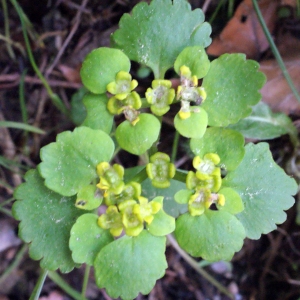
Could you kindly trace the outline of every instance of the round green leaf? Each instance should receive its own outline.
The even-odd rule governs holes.
[[[82,67],[80,73],[82,82],[87,89],[93,93],[98,94],[102,94],[106,92],[106,86],[111,82],[115,81],[116,74],[120,71],[124,71],[128,72],[130,69],[130,60],[121,50],[109,48],[101,47],[94,50],[88,54],[83,62]]]
[[[202,78],[206,75],[208,71],[210,66],[210,62],[206,53],[203,46],[194,46],[192,47],[188,47],[183,50],[176,59],[174,66],[176,73],[180,75],[180,67],[184,65],[188,67],[191,71],[192,75],[196,75],[198,79]]]
[[[190,147],[193,153],[203,158],[204,155],[208,153],[215,153],[219,155],[220,159],[220,165],[227,170],[232,170],[236,168],[239,164],[243,158],[245,153],[244,144],[244,139],[243,135],[236,131],[222,128],[212,127],[207,129],[203,137],[199,139],[191,139],[190,143]]]
[[[169,188],[163,189],[156,188],[152,186],[151,181],[150,179],[146,179],[142,184],[142,194],[149,199],[152,199],[158,196],[160,196],[164,197],[163,206],[165,212],[170,215],[176,218],[179,215],[183,213],[187,212],[188,208],[187,209],[187,204],[181,204],[177,203],[174,199],[174,195],[180,190],[184,189],[186,187],[185,183],[176,180],[170,179],[171,184]]]
[[[139,115],[140,120],[133,126],[127,119],[123,122],[117,127],[115,135],[118,143],[121,148],[131,153],[136,155],[140,155],[146,152],[153,144],[158,138],[161,126],[161,125],[157,118],[150,114],[143,113]]]
[[[62,133],[57,136],[56,142],[50,144],[42,148],[40,154],[42,162],[39,164],[38,168],[41,175],[45,180],[45,184],[48,188],[65,196],[70,196],[75,194],[83,187],[88,185],[91,181],[97,177],[96,170],[97,164],[104,161],[109,161],[113,154],[114,148],[114,144],[111,138],[104,132],[100,130],[94,130],[87,127],[78,127],[73,132],[67,131]]]
[[[171,233],[175,230],[175,218],[169,215],[164,212],[163,207],[159,212],[154,215],[154,218],[152,222],[148,225],[147,226],[148,231],[153,235],[158,236],[164,236]],[[153,201],[163,204],[163,197],[157,197],[152,200]]]
[[[71,117],[74,124],[78,126],[82,124],[82,123],[86,117],[87,114],[86,109],[83,103],[83,97],[87,92],[86,88],[85,87],[81,87],[78,91],[73,94],[71,98]]]
[[[207,114],[205,110],[199,107],[197,107],[197,112],[193,111],[191,111],[191,115],[189,118],[185,119],[181,119],[177,113],[174,119],[174,125],[177,131],[183,136],[189,138],[201,138],[204,134],[206,130],[207,126],[208,119],[207,118]]]
[[[232,214],[236,214],[242,212],[244,209],[244,205],[242,200],[239,194],[234,190],[230,188],[221,188],[218,192],[218,194],[223,194],[225,198],[225,205],[223,206],[217,205],[218,209],[226,211]]]
[[[180,204],[187,204],[191,195],[194,193],[192,190],[182,189],[184,190],[179,190],[175,195],[174,197],[176,202]]]
[[[20,185],[15,191],[14,196],[17,200],[13,206],[13,214],[16,219],[21,221],[19,228],[19,236],[24,242],[29,243],[29,253],[31,258],[35,260],[41,260],[40,264],[42,269],[55,270],[59,268],[62,272],[69,272],[76,266],[72,259],[68,241],[70,237],[70,232],[75,220],[84,212],[74,207],[75,197],[64,197],[48,189],[44,184],[43,180],[36,170],[31,170],[26,173],[25,178],[26,182]]]
[[[194,217],[187,213],[179,217],[176,222],[176,226],[175,235],[180,247],[195,257],[201,257],[206,260],[210,261],[229,260],[231,259],[235,252],[240,250],[243,244],[243,241],[245,237],[245,231],[243,226],[235,216],[225,211],[217,211],[207,210],[204,214]]]
[[[156,280],[160,278],[164,275],[167,264],[165,256],[166,238],[153,236],[144,229],[137,237],[124,236],[105,246],[99,253],[94,263],[96,284],[101,288],[106,288],[107,292],[112,298],[133,299],[140,293],[144,294],[148,294],[155,284]]]
[[[114,46],[121,49],[127,54],[130,59],[138,62],[149,67],[153,70],[156,79],[163,79],[166,71],[173,66],[176,58],[185,47],[196,45],[207,47],[211,42],[210,36],[211,31],[211,27],[208,23],[204,23],[204,13],[199,9],[191,10],[190,4],[186,1],[154,0],[149,5],[143,2],[135,6],[131,15],[125,13],[119,22],[119,28],[112,36],[114,42]]]
[[[245,228],[247,236],[252,239],[259,239],[262,233],[266,234],[275,229],[277,224],[283,223],[286,219],[286,213],[283,211],[290,208],[296,202],[291,195],[297,194],[297,185],[295,180],[286,175],[284,171],[275,163],[273,159],[267,143],[260,143],[256,145],[250,143],[246,147],[246,153],[240,165],[233,171],[227,174],[222,183],[222,187],[230,187],[239,193],[244,203],[245,208],[240,214],[236,215]]]
[[[87,111],[87,115],[82,125],[83,126],[89,127],[93,129],[99,129],[109,134],[111,132],[113,121],[113,115],[108,112],[107,107],[108,98],[105,94],[97,95],[89,93],[84,96],[83,101]]]
[[[71,234],[69,242],[69,245],[72,252],[72,256],[73,260],[77,263],[86,263],[89,265],[93,265],[95,259],[100,250],[105,246],[114,240],[114,239],[107,229],[105,230],[99,227],[97,223],[98,217],[96,214],[88,213],[79,217],[76,222],[73,226],[71,230]]]
[[[204,77],[202,86],[204,87],[207,94],[207,97],[202,106],[206,111],[208,115],[208,125],[213,126],[226,126],[235,123],[241,119],[251,114],[251,106],[257,104],[261,98],[261,95],[258,90],[262,88],[266,80],[265,75],[261,72],[258,71],[259,65],[256,61],[250,60],[246,60],[246,56],[243,54],[225,54],[211,62],[208,74]]]
[[[78,208],[88,210],[92,210],[98,208],[101,204],[103,199],[103,195],[101,193],[94,184],[91,184],[83,187],[78,191],[75,206]]]

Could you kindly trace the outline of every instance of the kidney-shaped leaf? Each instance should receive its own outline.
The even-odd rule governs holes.
[[[196,75],[198,79],[202,78],[206,75],[208,71],[210,66],[210,62],[203,46],[193,46],[191,47],[186,47],[179,55],[176,59],[174,66],[176,73],[180,75],[180,68],[184,65],[188,67],[191,71],[192,75]]]
[[[215,153],[219,155],[220,159],[220,165],[227,170],[232,170],[236,168],[243,158],[245,153],[244,146],[244,140],[243,136],[239,132],[232,130],[221,128],[216,127],[212,127],[207,129],[203,137],[199,139],[191,139],[190,143],[190,147],[193,153],[203,158],[204,155],[208,153]]]
[[[156,79],[163,78],[166,71],[173,66],[176,58],[185,47],[196,45],[206,47],[211,43],[210,37],[211,29],[210,25],[204,21],[204,13],[199,9],[191,10],[190,4],[186,1],[180,0],[153,0],[149,5],[143,2],[135,6],[131,15],[125,13],[119,23],[120,28],[111,36],[114,42],[116,47],[121,49],[127,54],[130,59],[149,66],[153,71]]]
[[[144,230],[136,237],[124,236],[107,245],[101,250],[96,258],[94,266],[95,270],[95,276],[97,285],[101,288],[105,288],[110,296],[114,298],[131,299],[137,297],[138,293],[147,294],[151,291],[156,281],[164,275],[167,264],[165,256],[166,238],[154,236]]]
[[[228,173],[223,182],[222,186],[226,187],[230,187],[237,191],[243,200],[245,209],[240,214],[236,215],[245,228],[247,237],[254,239],[259,239],[262,233],[266,234],[275,229],[277,224],[283,223],[286,219],[286,213],[283,211],[288,209],[296,202],[292,196],[297,192],[297,185],[295,180],[286,175],[284,171],[275,163],[269,150],[268,144],[264,143],[256,144],[247,144],[245,156],[239,166],[233,171]]]
[[[154,217],[153,221],[149,224],[147,224],[147,229],[152,235],[159,236],[164,236],[174,231],[175,227],[175,218],[169,215],[164,212],[163,208],[161,208],[158,213],[155,214]],[[161,204],[163,204],[163,197],[156,197],[156,198],[152,200]]]
[[[204,214],[194,217],[187,213],[179,217],[176,222],[175,236],[180,246],[190,254],[195,257],[201,257],[206,260],[210,261],[229,260],[231,259],[235,252],[240,250],[243,244],[243,241],[245,237],[245,231],[243,226],[235,216],[225,211],[218,211],[206,210]]]
[[[102,248],[114,240],[112,236],[108,230],[104,230],[97,225],[98,215],[90,213],[86,213],[78,218],[76,222],[73,226],[71,230],[70,239],[69,244],[72,251],[72,257],[76,263],[86,263],[92,265],[97,255]]]
[[[225,54],[214,60],[210,65],[210,68],[207,75],[203,78],[203,86],[207,94],[207,97],[202,106],[206,111],[208,115],[208,125],[213,126],[226,126],[235,123],[241,119],[251,114],[251,106],[257,104],[261,98],[261,95],[258,90],[261,89],[266,80],[264,74],[258,71],[259,65],[256,61],[250,60],[246,60],[245,54]]]
[[[177,131],[183,136],[189,138],[201,138],[204,134],[207,128],[208,119],[207,114],[205,110],[199,107],[194,107],[196,111],[191,111],[191,115],[190,117],[186,119],[182,119],[179,117],[179,113],[176,114],[174,120],[174,125]]]
[[[89,93],[84,96],[83,101],[84,106],[86,107],[87,115],[82,125],[83,126],[89,127],[93,129],[99,129],[109,134],[112,128],[113,120],[113,115],[107,110],[107,106],[108,98],[105,94],[96,95],[91,93]]]
[[[161,124],[155,116],[145,113],[139,114],[139,121],[133,126],[127,119],[118,126],[115,134],[117,142],[118,142],[121,148],[131,153],[136,155],[140,155],[146,152],[153,144],[157,139],[159,135]]]
[[[105,47],[101,47],[94,50],[88,54],[83,62],[82,67],[80,73],[82,81],[84,85],[87,89],[93,93],[98,94],[102,94],[106,92],[106,88],[109,83],[115,81],[116,74],[120,71],[124,71],[128,72],[130,69],[130,60],[123,52],[118,49],[107,48]]]
[[[185,183],[175,180],[171,179],[170,182],[171,184],[169,188],[163,189],[156,188],[151,184],[151,180],[149,178],[142,182],[142,195],[150,199],[152,199],[158,196],[162,196],[164,197],[163,204],[164,211],[168,214],[176,218],[179,214],[185,213],[188,209],[186,204],[181,204],[177,203],[174,199],[174,195],[180,190],[186,188],[186,187]]]
[[[41,259],[40,264],[42,268],[50,270],[55,270],[59,268],[62,272],[69,272],[76,266],[72,259],[68,241],[70,237],[70,231],[77,218],[84,212],[74,206],[75,197],[64,197],[50,190],[44,185],[44,181],[36,170],[31,170],[26,173],[25,178],[26,182],[20,185],[15,191],[14,196],[17,200],[13,206],[13,214],[16,219],[21,221],[19,228],[19,235],[21,239],[30,244],[29,249],[30,257],[35,260]]]
[[[42,161],[39,165],[38,168],[41,175],[45,180],[45,184],[48,188],[65,196],[71,196],[77,193],[82,187],[86,186],[97,176],[96,171],[96,166],[101,162],[110,160],[113,154],[114,148],[114,144],[111,138],[104,132],[100,130],[94,130],[87,127],[78,127],[73,132],[67,131],[62,133],[57,136],[56,142],[50,144],[42,148],[40,156]]]

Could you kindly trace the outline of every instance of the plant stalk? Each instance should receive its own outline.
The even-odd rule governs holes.
[[[260,23],[264,33],[267,39],[271,49],[278,64],[284,76],[294,95],[299,102],[300,102],[300,96],[288,72],[286,68],[282,58],[274,42],[265,22],[261,13],[257,0],[252,0],[253,6],[257,15],[258,19]]]
[[[53,271],[49,271],[48,277],[54,282],[63,290],[74,299],[77,300],[88,300],[68,284],[65,281],[59,274]]]
[[[29,299],[30,300],[38,300],[43,286],[48,273],[48,271],[44,269],[42,269],[42,270],[36,285]]]
[[[24,39],[26,48],[30,62],[32,66],[32,67],[44,86],[52,102],[61,112],[67,116],[69,116],[69,112],[62,101],[57,94],[54,93],[51,88],[47,81],[41,72],[36,64],[31,48],[28,36],[26,29],[26,26],[23,15],[23,12],[20,7],[16,0],[11,0],[11,1],[15,8],[19,16],[21,22]]]
[[[213,277],[203,269],[199,266],[198,262],[196,261],[191,257],[182,249],[180,247],[174,237],[170,234],[167,237],[172,246],[188,264],[198,273],[202,276],[213,285],[221,292],[227,296],[231,299],[235,299],[234,295],[225,287],[221,284]]]
[[[86,292],[89,278],[90,270],[91,266],[90,268],[90,265],[86,264],[85,269],[84,277],[83,280],[82,291],[81,293],[82,297],[85,297]]]
[[[24,256],[28,248],[26,244],[24,244],[16,255],[14,260],[11,264],[4,272],[1,276],[0,279],[0,284],[4,282],[14,269],[16,269],[20,263]]]

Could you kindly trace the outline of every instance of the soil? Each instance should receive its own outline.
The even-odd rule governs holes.
[[[69,120],[54,106],[32,67],[25,49],[25,43],[18,14],[10,1],[2,0],[2,10],[0,7],[0,121],[9,121],[22,122],[26,110],[28,123],[44,130],[46,134],[27,134],[22,130],[0,126],[0,300],[21,300],[29,299],[41,271],[39,263],[29,257],[27,246],[17,237],[18,223],[12,216],[11,210],[14,190],[23,180],[26,170],[33,168],[40,162],[39,151],[41,147],[53,141],[59,132],[74,129],[74,124]],[[28,31],[30,35],[30,44],[38,67],[45,76],[54,92],[58,94],[69,108],[73,94],[82,86],[79,71],[85,55],[95,48],[102,46],[109,46],[109,36],[117,27],[122,14],[130,11],[139,0],[82,0],[50,0],[46,1],[20,0],[18,2],[28,18]],[[204,269],[233,294],[237,300],[250,299],[295,300],[300,299],[300,228],[297,222],[297,205],[288,211],[287,221],[276,230],[256,240],[246,240],[242,249],[234,257],[231,262],[220,262],[209,264]],[[162,300],[229,299],[189,265],[172,246],[168,244],[166,253],[169,267],[164,277],[159,280],[148,296],[139,295],[136,299]],[[286,135],[269,143],[275,160],[290,174],[294,175],[289,167],[294,148]],[[55,300],[73,298],[48,277],[41,292],[41,299]],[[292,32],[295,39],[299,39],[299,20],[296,15],[296,7],[291,0],[285,7],[291,12],[284,20],[289,27],[283,29]],[[65,281],[76,290],[80,291],[84,274],[85,265],[67,274],[61,274]],[[229,20],[227,4],[223,4],[212,24],[213,36],[217,36]],[[86,293],[88,299],[111,299],[104,290],[96,287],[92,271]],[[193,8],[207,7],[206,19],[209,20],[217,8],[219,1],[190,0]],[[164,151],[171,153],[171,146],[174,134],[171,120],[166,120],[163,138],[167,142]],[[190,167],[191,159],[186,152],[186,141],[181,139],[179,153],[181,168]],[[256,58],[260,61],[273,56],[267,46]],[[140,80],[140,91],[145,90],[152,80],[150,75]],[[133,166],[137,159],[129,155],[121,159],[126,161],[127,166]],[[275,18],[274,35],[278,32],[282,19]],[[298,111],[294,110],[291,116],[295,124],[299,124]],[[234,3],[233,13],[242,1],[228,1]],[[139,70],[139,66],[133,63],[134,77]],[[5,31],[7,25],[10,30],[10,36]],[[7,4],[7,16],[4,8]],[[22,100],[25,104],[23,110]]]

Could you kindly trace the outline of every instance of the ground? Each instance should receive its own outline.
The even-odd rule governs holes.
[[[13,195],[14,189],[22,182],[26,170],[36,167],[39,162],[39,151],[41,147],[55,140],[56,135],[65,130],[72,130],[75,124],[64,116],[55,106],[33,68],[26,50],[20,20],[12,1],[3,0],[0,12],[0,190],[0,300],[12,299],[16,300],[29,299],[40,273],[39,262],[30,259],[27,246],[17,237],[18,223],[12,216],[11,209],[14,200]],[[70,107],[71,97],[82,86],[79,73],[83,59],[92,49],[102,46],[109,46],[111,33],[117,29],[119,19],[123,13],[130,12],[134,5],[140,1],[117,0],[113,1],[79,0],[61,0],[45,1],[19,0],[18,2],[28,18],[26,25],[34,58],[39,69],[44,75],[49,85],[60,97],[66,106]],[[231,262],[221,262],[210,264],[202,267],[238,299],[300,299],[300,228],[297,222],[297,204],[287,212],[287,221],[276,230],[256,240],[246,240],[242,250],[236,254]],[[299,105],[282,78],[264,35],[256,30],[260,26],[249,1],[225,1],[211,1],[191,0],[192,9],[203,8],[206,12],[206,19],[212,21],[214,43],[208,50],[211,57],[220,55],[224,52],[243,52],[250,58],[259,61],[268,78],[268,83],[262,91],[263,99],[276,111],[280,111],[290,115],[295,125],[299,124]],[[137,299],[165,300],[170,299],[230,299],[196,271],[172,246],[168,244],[166,253],[169,267],[164,277],[158,281],[149,296],[139,295]],[[264,1],[260,2],[261,9],[298,90],[300,86],[298,73],[299,51],[299,6],[297,11],[296,1]],[[283,136],[270,142],[273,157],[287,173],[297,178],[297,149],[293,153],[293,146],[288,136]],[[72,299],[65,289],[58,286],[52,275],[45,282],[40,299]],[[85,268],[84,265],[68,274],[62,274],[64,280],[76,290],[80,291]],[[87,299],[111,299],[104,290],[98,290],[91,272],[86,294]],[[2,121],[26,122],[43,130],[46,134],[27,133],[23,130],[12,128]],[[181,140],[177,164],[184,168],[191,164],[190,156],[186,153],[185,140]],[[171,145],[173,138],[172,121],[166,119],[163,134],[166,141]],[[140,80],[139,92],[143,92],[151,81],[151,74]],[[122,160],[127,161],[128,166],[134,165],[136,158],[123,156]],[[137,77],[141,71],[135,62],[133,68],[133,76]],[[171,152],[171,146],[166,146],[165,152]],[[290,163],[293,158],[296,162],[296,167]],[[250,44],[244,45],[244,40]]]

